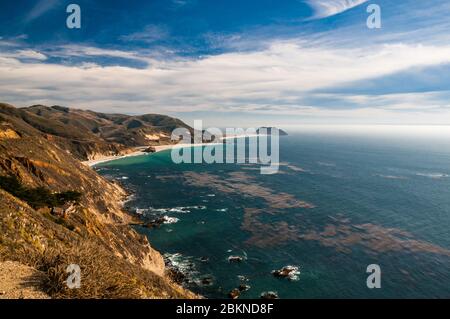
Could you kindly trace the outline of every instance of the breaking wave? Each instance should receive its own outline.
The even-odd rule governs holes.
[[[135,210],[136,214],[146,216],[144,215],[153,214],[162,215],[170,213],[177,213],[182,214],[189,213],[193,210],[205,210],[206,206],[199,205],[197,206],[173,207],[174,208],[151,208],[153,207],[147,208],[135,208]]]
[[[172,270],[179,274],[182,278],[181,282],[188,284],[197,284],[201,279],[200,274],[196,268],[194,261],[194,257],[189,256],[185,256],[179,253],[165,253],[163,256],[165,260],[167,268]]]
[[[416,173],[416,176],[432,178],[433,179],[437,179],[448,178],[450,175],[443,173],[426,173],[418,172],[420,173]]]

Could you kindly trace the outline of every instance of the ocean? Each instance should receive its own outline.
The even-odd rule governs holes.
[[[133,194],[126,207],[145,221],[163,218],[164,222],[159,228],[136,227],[137,231],[147,236],[152,246],[162,253],[169,264],[185,274],[184,286],[208,298],[227,298],[230,291],[241,286],[240,298],[258,298],[265,292],[273,291],[281,298],[450,298],[450,135],[447,128],[420,127],[311,127],[286,129],[290,136],[280,137],[280,171],[275,175],[260,175],[259,164],[173,164],[169,150],[150,155],[125,158],[97,165],[96,170],[105,177],[119,181]],[[379,265],[381,272],[381,288],[369,289],[367,285],[367,266],[374,264]],[[289,277],[276,277],[272,272],[291,265]]]

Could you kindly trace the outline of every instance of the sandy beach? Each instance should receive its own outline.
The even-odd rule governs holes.
[[[98,164],[107,162],[123,158],[137,156],[148,154],[152,154],[151,153],[147,153],[142,151],[143,150],[138,150],[131,153],[123,155],[107,156],[97,159],[94,160],[82,161],[82,164],[89,166],[94,166]]]
[[[179,144],[172,144],[153,146],[155,148],[155,152],[151,153],[146,152],[142,151],[149,147],[149,146],[136,147],[136,151],[126,154],[122,155],[110,156],[106,156],[95,160],[83,161],[82,163],[88,166],[94,166],[98,164],[120,159],[130,157],[145,155],[150,155],[159,152],[176,148],[195,147],[197,146],[216,145],[220,143],[181,143]],[[236,138],[255,137],[259,135],[237,135],[235,136],[229,136],[221,137],[220,140],[224,140]]]

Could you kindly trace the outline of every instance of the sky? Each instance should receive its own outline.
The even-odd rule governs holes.
[[[450,124],[450,2],[446,0],[417,1],[357,0],[145,0],[71,0],[1,1],[0,8],[0,100],[20,107],[37,104],[60,105],[103,112],[132,114],[159,113],[176,116],[191,124],[194,119],[202,119],[206,125],[224,127],[234,126],[324,124],[382,124],[423,125]],[[81,7],[81,29],[68,29],[66,7],[73,2]],[[376,3],[381,9],[381,29],[367,28],[368,7]]]

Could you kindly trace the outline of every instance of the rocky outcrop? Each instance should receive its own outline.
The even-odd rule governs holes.
[[[262,299],[272,300],[273,299],[279,299],[279,297],[277,293],[272,291],[267,291],[269,292],[263,292],[260,297]]]
[[[229,256],[228,259],[229,262],[232,263],[239,263],[243,261],[244,259],[243,257],[239,256]]]

